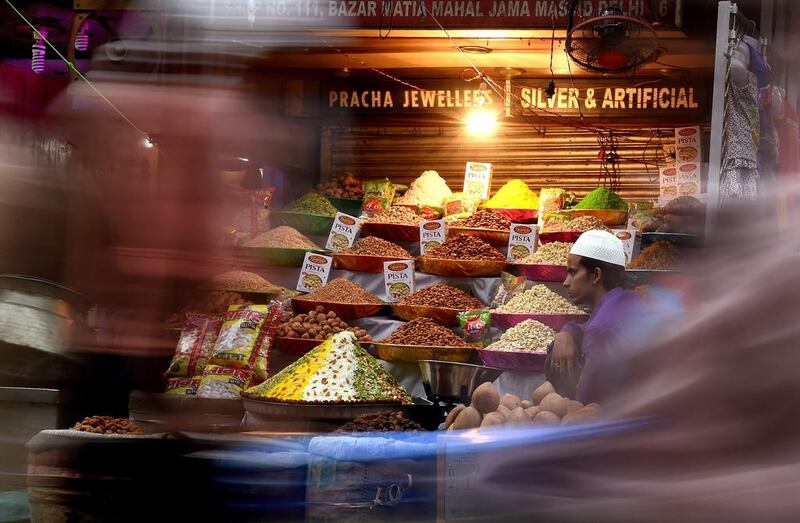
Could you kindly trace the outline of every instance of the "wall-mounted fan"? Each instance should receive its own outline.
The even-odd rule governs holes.
[[[656,59],[659,53],[658,38],[654,28],[645,20],[625,15],[619,7],[608,7],[602,10],[599,16],[575,23],[574,3],[570,16],[565,48],[571,59],[582,68],[595,72],[608,73],[618,73],[632,70]]]

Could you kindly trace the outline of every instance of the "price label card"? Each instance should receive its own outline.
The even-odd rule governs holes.
[[[475,198],[481,201],[488,199],[491,186],[492,174],[492,163],[467,162],[465,174],[463,192],[467,195],[474,195]]]
[[[333,251],[338,252],[352,246],[360,231],[361,222],[358,218],[339,212],[335,216],[333,224],[326,243],[326,248]]]
[[[678,196],[678,188],[677,169],[675,166],[659,167],[659,182],[660,190],[658,202],[662,206]]]
[[[629,228],[627,229],[613,229],[612,232],[616,237],[622,241],[625,255],[626,263],[630,262],[632,258],[635,245],[636,235],[636,228]]]
[[[398,302],[407,296],[413,293],[415,289],[415,272],[413,260],[402,260],[400,261],[391,261],[383,263],[384,269],[384,279],[387,301],[394,302]]]
[[[510,234],[507,253],[507,259],[512,262],[519,260],[531,255],[536,251],[538,243],[538,235],[539,227],[536,225],[520,224],[512,223],[510,229]]]
[[[699,126],[675,128],[676,158],[676,188],[677,196],[689,196],[696,197],[700,194],[701,188],[700,182],[701,178],[700,167],[702,160],[701,135]]]
[[[328,281],[332,265],[333,258],[319,254],[308,252],[304,258],[297,284],[296,289],[301,292],[312,292],[326,284]]]
[[[446,240],[447,227],[446,222],[443,220],[422,221],[419,227],[420,233],[420,254],[425,255],[427,251],[429,251],[441,245]]]

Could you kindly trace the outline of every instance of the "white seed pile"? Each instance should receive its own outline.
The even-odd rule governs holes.
[[[526,320],[503,333],[499,340],[488,346],[486,350],[523,352],[546,353],[548,346],[553,340],[556,332],[542,323],[535,320]]]
[[[507,303],[496,309],[497,312],[512,313],[531,313],[566,314],[581,314],[583,311],[559,295],[549,289],[545,286],[540,284],[535,286],[528,290],[516,295]]]

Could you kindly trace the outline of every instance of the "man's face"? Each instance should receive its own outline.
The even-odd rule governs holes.
[[[563,284],[568,291],[569,298],[577,305],[591,305],[594,286],[592,282],[592,275],[588,271],[580,262],[580,256],[571,254],[568,256],[567,269],[567,276]]]

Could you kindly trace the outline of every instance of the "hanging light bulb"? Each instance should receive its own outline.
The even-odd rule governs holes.
[[[466,120],[467,132],[472,135],[477,136],[486,136],[494,133],[498,125],[497,115],[486,109],[478,109],[469,113]]]
[[[474,136],[487,136],[494,133],[498,125],[497,115],[486,107],[489,103],[486,83],[482,82],[476,100],[477,107],[468,113],[465,121],[467,133]]]
[[[89,36],[88,22],[85,22],[81,27],[78,33],[75,37],[75,49],[81,52],[85,52],[88,50],[90,37]]]
[[[31,67],[33,72],[37,74],[42,74],[45,69],[46,47],[44,40],[47,36],[46,30],[41,29],[36,33],[34,33],[34,42],[32,46],[32,58]]]
[[[143,144],[145,148],[153,148],[155,144],[155,142],[148,136],[144,138],[144,142]]]

